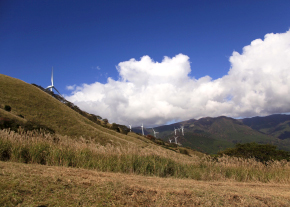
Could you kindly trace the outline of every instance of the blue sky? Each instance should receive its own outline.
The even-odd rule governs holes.
[[[122,78],[116,67],[119,63],[128,61],[133,58],[137,61],[142,57],[147,55],[155,62],[161,63],[165,56],[172,58],[179,54],[188,55],[191,69],[187,76],[196,80],[209,75],[214,81],[227,75],[231,67],[229,60],[235,50],[241,54],[244,46],[249,45],[256,39],[264,39],[265,34],[274,33],[284,33],[288,31],[290,26],[290,0],[245,0],[241,1],[231,0],[218,1],[214,0],[168,1],[164,0],[132,1],[111,1],[39,0],[9,0],[0,2],[0,73],[17,78],[29,83],[35,83],[44,87],[50,85],[51,66],[54,66],[54,83],[58,90],[69,97],[73,93],[83,90],[82,84],[90,85],[98,82],[106,86],[109,77],[116,81]],[[161,124],[174,120],[180,120],[188,118],[175,116],[168,119],[166,114],[160,113],[164,115],[153,116],[148,123]],[[75,103],[79,103],[83,109],[100,114],[100,112],[92,110],[92,102],[87,107],[82,100],[72,99]],[[139,122],[147,117],[140,115],[129,120]],[[76,91],[70,91],[65,88],[73,85],[81,87]],[[244,116],[259,115],[256,108],[254,113],[244,114]],[[124,119],[119,120],[115,117],[108,115],[111,119],[124,123]],[[196,118],[211,114],[203,113],[191,118]],[[232,114],[234,118],[243,114]]]

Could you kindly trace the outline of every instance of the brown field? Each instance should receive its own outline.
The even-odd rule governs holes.
[[[187,156],[157,146],[154,148],[145,146],[141,148],[131,145],[126,146],[100,145],[92,140],[86,140],[82,138],[74,139],[65,136],[57,135],[41,134],[34,132],[16,133],[3,129],[0,133],[0,154],[5,155],[3,146],[10,146],[11,154],[8,162],[0,162],[0,206],[144,206],[290,206],[290,167],[288,161],[272,162],[265,165],[251,159],[242,159],[227,157],[222,157],[217,160],[213,160],[208,156],[199,157],[194,155]],[[169,163],[173,163],[172,172],[168,174],[160,173],[160,169],[166,168]],[[24,151],[29,158],[26,164],[16,162],[25,162],[22,155]],[[37,164],[44,154],[46,163],[41,165]],[[68,161],[73,157],[74,168],[68,166]],[[158,169],[152,171],[153,163]],[[90,154],[84,157],[85,153]]]
[[[266,183],[255,182],[215,181],[198,181],[190,179],[161,178],[118,173],[100,172],[93,170],[89,170],[72,168],[8,162],[0,162],[0,205],[3,206],[108,206],[290,206],[290,188],[288,184]]]

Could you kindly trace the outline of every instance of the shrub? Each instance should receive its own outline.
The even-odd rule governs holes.
[[[177,148],[177,144],[173,143],[169,143],[169,147],[176,148]]]
[[[120,130],[117,124],[115,123],[113,123],[111,129],[114,129],[112,130],[116,131],[120,133]]]
[[[150,140],[155,141],[156,139],[154,136],[150,135],[146,135],[146,138]]]
[[[44,125],[41,125],[37,123],[31,121],[27,121],[22,127],[23,127],[25,131],[31,131],[35,130],[40,131],[40,129],[44,130],[47,133],[53,134],[56,132],[52,129],[51,129]]]
[[[181,149],[180,147],[179,152],[182,154],[189,155],[189,152],[185,149]]]
[[[5,105],[4,109],[9,112],[11,111],[11,106],[7,105]]]
[[[165,142],[164,141],[160,139],[156,139],[155,142],[157,144],[161,145],[165,145]]]
[[[255,158],[257,161],[264,162],[264,163],[271,160],[280,160],[278,161],[285,159],[288,161],[290,160],[290,152],[285,151],[276,149],[277,147],[273,145],[269,144],[258,144],[254,142],[250,143],[240,144],[236,144],[235,148],[230,148],[225,150],[218,153],[219,156],[222,156],[224,154],[230,156],[246,158]]]
[[[5,129],[9,128],[14,131],[17,131],[20,125],[14,121],[7,118],[4,118],[0,117],[0,129]]]
[[[8,141],[0,140],[0,160],[3,161],[8,161],[10,159],[11,155],[11,143]]]
[[[111,129],[120,133],[124,134],[128,134],[130,130],[125,126],[124,125],[120,125],[115,123],[113,123],[111,127]]]
[[[104,124],[107,125],[108,123],[108,119],[104,118],[106,119],[103,119]]]

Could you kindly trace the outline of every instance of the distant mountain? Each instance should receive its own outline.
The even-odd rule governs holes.
[[[290,139],[290,115],[280,114],[275,114],[268,116],[264,117],[260,117],[246,118],[242,120],[243,123],[251,128],[266,134],[269,135],[276,137],[283,140],[286,139]]]
[[[159,132],[158,137],[166,141],[173,138],[174,134],[174,128],[180,128],[180,126],[184,126],[184,136],[181,136],[179,129],[177,132],[179,136],[178,140],[183,146],[187,146],[197,150],[212,154],[230,147],[234,147],[238,143],[256,142],[263,144],[269,143],[277,146],[281,149],[290,151],[290,139],[281,139],[282,133],[278,136],[273,136],[275,132],[281,132],[280,128],[285,130],[288,123],[286,118],[282,119],[279,121],[272,121],[273,123],[266,121],[259,125],[259,120],[243,119],[235,119],[223,116],[214,118],[208,117],[197,120],[193,119],[169,125],[160,126],[155,128],[154,129]],[[144,129],[145,134],[149,134],[153,135],[153,130],[151,129]],[[133,131],[141,133],[141,128],[134,128]],[[265,126],[267,125],[270,133],[266,133]]]

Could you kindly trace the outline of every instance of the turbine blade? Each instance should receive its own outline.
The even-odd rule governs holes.
[[[53,87],[53,68],[52,66],[52,70],[51,81]]]
[[[59,91],[53,86],[52,88],[53,88],[58,92],[61,97],[63,97]]]

